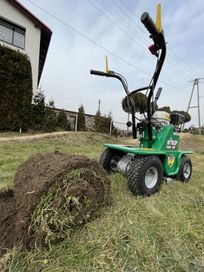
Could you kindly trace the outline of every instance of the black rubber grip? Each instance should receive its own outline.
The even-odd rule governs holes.
[[[90,74],[101,76],[107,76],[107,73],[101,71],[95,70],[90,70]]]
[[[141,16],[141,21],[152,36],[155,38],[159,37],[159,32],[157,30],[156,26],[154,22],[150,16],[148,12],[144,12]]]

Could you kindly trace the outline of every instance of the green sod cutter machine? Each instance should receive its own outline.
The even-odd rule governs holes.
[[[105,149],[100,158],[100,165],[109,173],[119,172],[127,177],[130,190],[133,194],[147,196],[154,194],[159,190],[163,179],[170,180],[175,178],[183,182],[188,182],[192,173],[192,164],[190,158],[185,154],[191,154],[191,151],[183,151],[179,150],[179,134],[181,125],[184,123],[184,116],[178,113],[169,114],[166,112],[156,111],[158,101],[161,92],[161,88],[159,88],[154,98],[154,90],[164,62],[166,54],[166,44],[161,22],[161,7],[159,3],[157,7],[156,25],[153,21],[148,13],[144,12],[141,17],[141,21],[149,32],[150,36],[154,43],[149,48],[150,52],[157,57],[157,63],[153,76],[149,85],[129,92],[127,82],[123,76],[113,71],[108,70],[108,64],[106,58],[106,72],[91,70],[90,73],[94,75],[117,78],[121,82],[126,94],[127,103],[132,116],[132,122],[128,122],[127,125],[132,127],[132,134],[134,139],[139,137],[139,145],[135,146],[111,144],[105,144]],[[147,115],[145,119],[136,124],[136,113],[135,104],[132,95],[145,90],[147,91]]]

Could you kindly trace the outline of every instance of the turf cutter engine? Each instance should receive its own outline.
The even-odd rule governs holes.
[[[183,182],[188,182],[191,176],[192,170],[192,164],[190,158],[185,154],[190,154],[193,152],[179,150],[179,137],[180,127],[184,122],[184,116],[178,113],[169,114],[165,112],[156,111],[157,105],[157,101],[161,93],[160,87],[154,97],[154,92],[166,55],[166,44],[164,34],[161,23],[161,7],[159,3],[157,10],[156,25],[153,21],[148,13],[144,12],[141,17],[141,21],[149,32],[154,44],[149,47],[150,52],[157,57],[156,67],[149,85],[129,92],[126,79],[121,75],[108,69],[108,66],[106,62],[106,72],[91,70],[90,73],[94,75],[117,78],[121,83],[126,93],[127,103],[132,116],[132,122],[128,122],[127,125],[132,127],[132,134],[134,139],[139,137],[139,146],[109,144],[105,144],[105,149],[100,158],[100,165],[109,173],[119,172],[127,177],[129,187],[132,193],[136,195],[149,195],[153,194],[159,190],[163,179],[169,180],[175,178]],[[136,114],[135,103],[131,95],[146,90],[147,99],[147,114],[144,120],[136,124]]]

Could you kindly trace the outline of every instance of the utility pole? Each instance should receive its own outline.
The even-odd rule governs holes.
[[[200,112],[200,103],[199,88],[199,81],[204,79],[204,78],[197,78],[189,82],[193,82],[193,85],[191,93],[190,98],[187,109],[187,114],[189,111],[189,109],[193,108],[197,108],[198,110],[198,123],[199,133],[201,136],[201,127]],[[191,103],[194,91],[197,86],[197,105],[193,106],[191,106]],[[183,126],[183,130],[185,125],[185,123]]]

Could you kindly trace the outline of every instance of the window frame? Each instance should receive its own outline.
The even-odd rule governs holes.
[[[26,33],[26,29],[25,28],[14,23],[0,16],[0,25],[7,28],[8,29],[12,30],[12,42],[6,41],[0,38],[0,42],[1,41],[3,42],[11,45],[24,50],[25,48]],[[14,41],[14,37],[15,33],[21,34],[24,35],[24,40],[23,47],[15,44]]]

